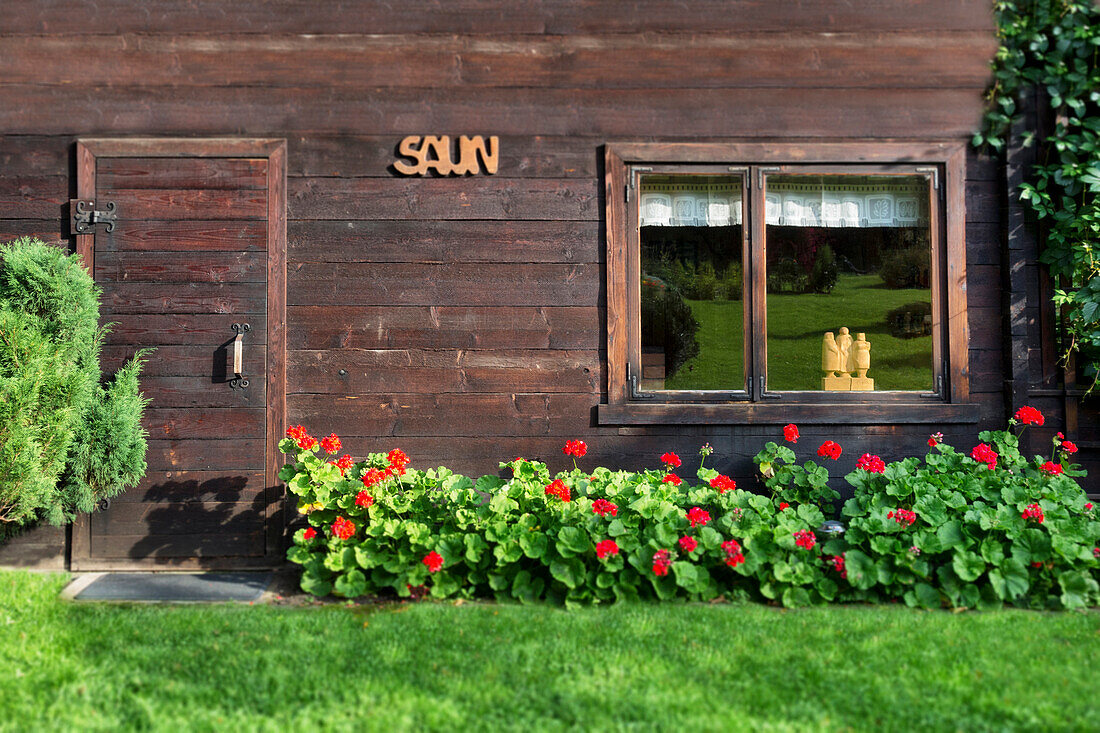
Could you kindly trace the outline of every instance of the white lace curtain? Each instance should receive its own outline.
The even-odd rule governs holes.
[[[908,227],[927,226],[929,221],[927,182],[914,178],[855,176],[834,177],[789,176],[768,178],[765,196],[765,218],[768,225],[832,227]],[[741,224],[743,214],[741,181],[716,182],[696,182],[685,180],[648,181],[642,178],[639,213],[641,226],[728,226]]]

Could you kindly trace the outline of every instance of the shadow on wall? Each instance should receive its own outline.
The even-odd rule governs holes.
[[[226,558],[262,558],[265,553],[268,509],[272,504],[265,491],[258,491],[249,499],[242,501],[242,493],[250,483],[249,475],[219,477],[201,482],[196,480],[166,481],[148,484],[144,491],[133,491],[112,503],[109,508],[92,516],[92,555],[98,560],[155,560],[158,566],[169,567],[193,560],[204,566]]]

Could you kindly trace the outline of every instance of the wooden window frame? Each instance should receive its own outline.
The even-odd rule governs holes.
[[[980,410],[969,402],[968,355],[969,338],[966,305],[965,206],[965,143],[952,141],[912,143],[847,141],[807,143],[611,143],[604,148],[607,257],[607,317],[608,401],[597,408],[599,425],[662,424],[782,423],[786,422],[847,424],[977,422]],[[763,276],[753,276],[764,259],[765,225],[762,217],[764,190],[751,176],[791,173],[824,173],[872,173],[912,174],[921,167],[932,181],[930,217],[932,221],[934,297],[934,376],[941,378],[942,389],[935,393],[905,392],[862,393],[858,396],[813,392],[768,393],[755,377],[747,390],[649,392],[642,395],[632,389],[627,373],[640,375],[640,304],[636,285],[640,274],[637,180],[644,169],[675,172],[678,165],[686,173],[725,171],[730,176],[749,174],[743,202],[746,225],[742,227],[745,276],[745,321],[754,331],[745,338],[745,375],[761,376],[766,359],[766,308]]]

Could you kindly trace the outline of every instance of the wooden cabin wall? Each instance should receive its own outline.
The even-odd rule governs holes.
[[[139,0],[8,0],[0,9],[0,239],[22,234],[64,238],[66,201],[75,194],[73,142],[78,136],[160,135],[286,137],[288,147],[288,418],[319,434],[338,433],[353,454],[403,447],[418,466],[445,464],[465,473],[497,472],[497,462],[520,455],[563,468],[563,441],[579,437],[591,445],[584,466],[651,467],[666,449],[691,457],[708,441],[717,450],[710,462],[750,485],[751,458],[780,425],[596,428],[593,407],[606,397],[604,251],[601,145],[609,141],[968,139],[979,125],[995,40],[988,3],[953,0],[809,0],[795,4],[752,0],[624,3],[459,0],[429,11],[415,3],[215,2],[208,0],[150,5]],[[971,391],[983,415],[979,425],[921,425],[803,426],[800,447],[806,456],[825,438],[843,443],[842,475],[865,450],[893,458],[924,451],[928,433],[939,430],[968,451],[979,429],[1004,424],[1001,272],[1003,184],[996,161],[970,155],[966,188]],[[390,170],[398,140],[409,134],[500,135],[500,170],[495,176],[403,179]]]

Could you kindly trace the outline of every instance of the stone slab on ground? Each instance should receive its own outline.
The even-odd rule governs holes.
[[[130,572],[126,573],[92,573],[79,576],[62,591],[62,597],[77,601],[118,601],[176,603],[199,602],[258,602],[275,577],[273,572],[215,572],[193,573],[155,572]]]

